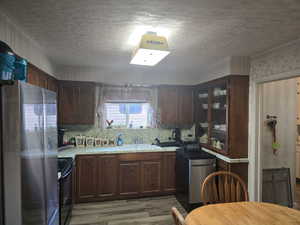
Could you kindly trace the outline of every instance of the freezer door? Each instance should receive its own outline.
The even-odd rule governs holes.
[[[26,84],[21,84],[21,102],[20,106],[21,112],[21,146],[20,144],[21,152],[21,183],[22,191],[21,189],[22,197],[22,224],[27,225],[47,225],[46,216],[46,207],[45,203],[46,199],[45,190],[44,151],[44,119],[43,94],[42,89]]]
[[[47,220],[47,224],[55,225],[59,224],[58,210],[59,206],[59,202],[58,198],[59,194],[58,190],[57,163],[57,110],[56,93],[43,89],[44,107],[44,135],[45,165],[45,174],[46,194]]]

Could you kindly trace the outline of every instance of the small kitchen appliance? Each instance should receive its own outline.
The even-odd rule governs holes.
[[[176,142],[180,143],[181,141],[181,130],[179,128],[175,128],[172,132],[172,139]]]

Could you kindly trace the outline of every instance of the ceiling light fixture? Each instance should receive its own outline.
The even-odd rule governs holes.
[[[170,53],[169,49],[168,48],[167,40],[166,38],[162,36],[157,36],[156,32],[148,32],[142,36],[139,46],[134,50],[132,59],[130,63],[131,64],[139,65],[152,66],[156,65],[158,63]]]

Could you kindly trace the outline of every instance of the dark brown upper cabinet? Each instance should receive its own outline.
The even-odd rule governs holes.
[[[58,83],[57,79],[54,78],[50,76],[47,78],[47,89],[53,91],[57,93],[58,91]]]
[[[193,98],[193,87],[179,87],[178,89],[177,87],[178,93],[178,123],[180,127],[188,127],[192,125],[193,125],[194,121],[194,109]]]
[[[222,154],[232,158],[240,158],[247,157],[248,153],[248,129],[249,77],[245,76],[232,75],[222,78],[198,85],[195,90],[195,110],[196,134],[202,146],[206,148]]]
[[[38,68],[32,64],[29,63],[28,65],[27,80],[28,83],[36,86],[50,90],[56,92],[58,91],[58,83],[57,79],[49,75]]]
[[[193,115],[194,111],[193,106],[193,87],[179,86],[159,86],[158,102],[160,113],[160,127],[171,128],[177,127],[184,128],[190,127],[194,121]]]
[[[93,125],[95,120],[95,84],[91,82],[64,81],[59,81],[59,95],[58,106],[59,116],[58,120],[60,125]]]

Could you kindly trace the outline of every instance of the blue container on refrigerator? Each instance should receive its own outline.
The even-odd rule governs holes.
[[[11,48],[5,43],[2,41],[0,41],[0,81],[10,81],[17,80],[26,81],[27,71],[27,61],[24,59],[15,54]]]
[[[9,53],[0,53],[0,79],[3,80],[7,81],[14,80],[15,61],[15,57],[13,54]]]

